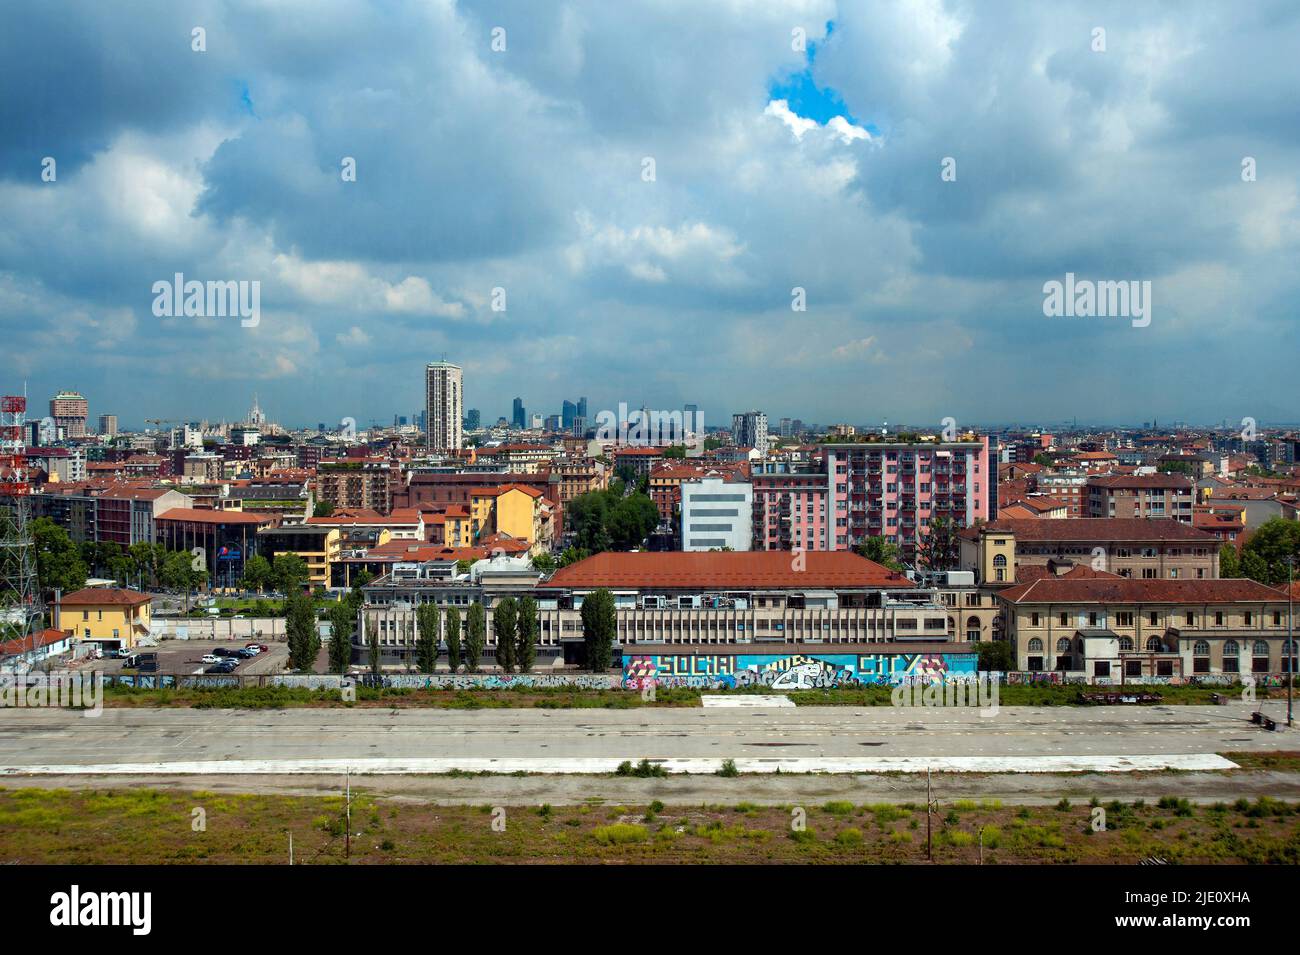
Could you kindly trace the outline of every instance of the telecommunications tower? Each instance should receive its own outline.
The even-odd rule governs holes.
[[[26,455],[25,418],[26,396],[2,396],[0,400],[0,630],[10,639],[20,639],[19,653],[34,649],[36,634],[43,628],[43,609],[37,577],[35,548],[31,530],[31,474]]]

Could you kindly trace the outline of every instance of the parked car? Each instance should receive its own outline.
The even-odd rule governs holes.
[[[262,653],[269,652],[269,647],[264,644],[253,644],[251,643],[246,646],[246,649],[256,650],[257,652]]]
[[[203,654],[201,658],[201,662],[207,664],[215,664],[221,662],[223,658],[213,653]]]
[[[237,655],[237,651],[233,649],[222,647],[218,647],[211,652],[220,657],[229,657]]]
[[[226,665],[218,663],[219,664],[214,664],[206,668],[205,673],[229,673],[230,669]]]
[[[236,656],[242,659],[248,659],[257,655],[257,652],[249,649],[242,649],[235,651],[235,656]]]

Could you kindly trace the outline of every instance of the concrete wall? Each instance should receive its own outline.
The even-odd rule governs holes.
[[[154,617],[151,626],[151,633],[155,638],[217,640],[247,638],[276,638],[286,635],[286,619],[282,617],[250,618],[239,619],[229,618],[166,618]]]

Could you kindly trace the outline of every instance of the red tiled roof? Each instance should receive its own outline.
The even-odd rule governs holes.
[[[515,483],[511,483],[492,487],[471,488],[470,495],[480,497],[499,496],[511,490],[518,490],[533,498],[542,497],[542,492],[531,486]]]
[[[900,588],[915,586],[907,578],[876,563],[851,552],[810,551],[802,554],[803,570],[794,570],[794,553],[786,551],[720,552],[604,552],[557,570],[547,585],[554,587],[606,587],[623,589],[653,587],[700,590],[865,588],[878,587]]]
[[[1089,603],[1108,604],[1131,603],[1168,603],[1193,604],[1247,602],[1277,602],[1280,598],[1277,590],[1248,579],[1175,580],[1155,579],[1133,579],[1120,577],[1112,579],[1042,579],[1001,591],[1000,596],[1013,603]]]
[[[1069,518],[1048,520],[1036,519],[1001,519],[963,530],[962,536],[972,539],[977,538],[981,530],[1013,532],[1019,541],[1162,541],[1166,540],[1217,543],[1216,538],[1185,523],[1165,518]]]
[[[1188,478],[1170,474],[1147,474],[1145,475],[1126,475],[1093,477],[1089,479],[1089,485],[1110,488],[1133,488],[1137,489],[1152,488],[1191,488],[1191,482]]]
[[[118,588],[84,588],[62,596],[60,604],[64,606],[135,606],[152,602],[152,596],[135,591]]]
[[[173,508],[158,516],[158,521],[184,521],[215,524],[242,524],[257,525],[273,523],[274,518],[263,514],[257,515],[234,511],[227,511],[208,509],[182,508]]]
[[[0,643],[0,656],[7,656],[16,654],[25,653],[70,639],[68,635],[58,629],[45,629],[38,633],[22,638],[17,638]]]
[[[1086,564],[1077,564],[1064,574],[1054,574],[1047,565],[1018,564],[1016,583],[1022,585],[1046,578],[1057,579],[1086,579],[1101,578],[1120,579],[1120,575],[1094,569]]]

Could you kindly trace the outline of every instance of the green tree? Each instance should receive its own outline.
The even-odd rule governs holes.
[[[467,614],[465,639],[463,646],[464,659],[467,671],[471,673],[478,672],[479,661],[485,644],[486,628],[486,617],[485,610],[481,602],[475,601],[470,606]]]
[[[590,556],[590,552],[582,548],[570,546],[561,553],[558,563],[560,567],[565,567],[577,562],[585,559]]]
[[[81,555],[80,550],[71,540],[65,530],[48,518],[37,518],[30,526],[36,554],[37,573],[40,589],[47,593],[60,588],[65,594],[80,589],[85,585],[88,576],[88,568]],[[10,520],[7,510],[1,519]]]
[[[329,645],[329,668],[332,673],[345,673],[351,661],[351,641],[356,615],[350,602],[341,599],[329,608],[328,616],[331,626],[331,635]]]
[[[334,506],[331,502],[325,501],[319,501],[314,505],[313,512],[313,517],[323,518],[332,516],[334,512]]]
[[[517,633],[518,607],[516,599],[510,595],[500,599],[494,609],[493,618],[493,627],[496,644],[496,660],[505,674],[514,672]]]
[[[435,672],[440,640],[439,634],[441,613],[437,605],[433,603],[423,603],[416,608],[416,619],[418,632],[417,649],[417,662],[420,673],[431,674]]]
[[[297,591],[289,596],[286,609],[286,628],[289,653],[289,665],[291,669],[301,672],[313,668],[318,648],[319,639],[311,598]]]
[[[1241,574],[1245,577],[1266,584],[1270,583],[1270,574],[1267,561],[1257,552],[1244,549],[1241,562]]]
[[[543,573],[552,573],[556,568],[556,562],[554,557],[548,552],[544,552],[533,556],[531,562],[534,569]]]
[[[1242,578],[1241,561],[1235,547],[1228,542],[1220,546],[1219,557],[1220,566],[1219,573],[1220,578]]]
[[[864,539],[854,548],[855,552],[864,557],[895,571],[901,572],[903,568],[900,559],[898,546],[884,537],[878,536],[872,536]]]
[[[240,585],[247,590],[254,590],[260,593],[275,580],[271,562],[261,555],[254,555],[245,562]]]
[[[588,667],[594,673],[601,673],[609,669],[612,659],[613,640],[616,627],[616,614],[613,596],[607,588],[601,588],[583,597],[581,612]]]
[[[539,632],[538,609],[536,599],[530,595],[526,595],[518,601],[517,645],[516,662],[520,673],[528,673],[532,671],[536,656],[536,646]]]
[[[455,673],[460,666],[462,657],[461,644],[461,622],[459,611],[454,607],[449,607],[446,612],[445,625],[445,639],[447,644],[449,668],[451,673]]]
[[[278,588],[287,595],[296,591],[301,591],[310,577],[309,569],[305,561],[297,553],[286,552],[275,556],[273,563],[273,578]]]
[[[1009,641],[982,641],[974,644],[978,654],[978,670],[984,672],[1008,672],[1016,669],[1014,658]]]
[[[1300,561],[1300,521],[1272,518],[1261,525],[1243,546],[1243,568],[1249,563],[1258,569],[1260,576],[1247,570],[1246,575],[1261,582],[1277,586],[1287,582],[1287,568],[1283,558],[1292,557]]]
[[[1157,468],[1158,472],[1170,474],[1176,473],[1188,476],[1194,476],[1195,472],[1193,466],[1188,462],[1174,461],[1160,463]]]

